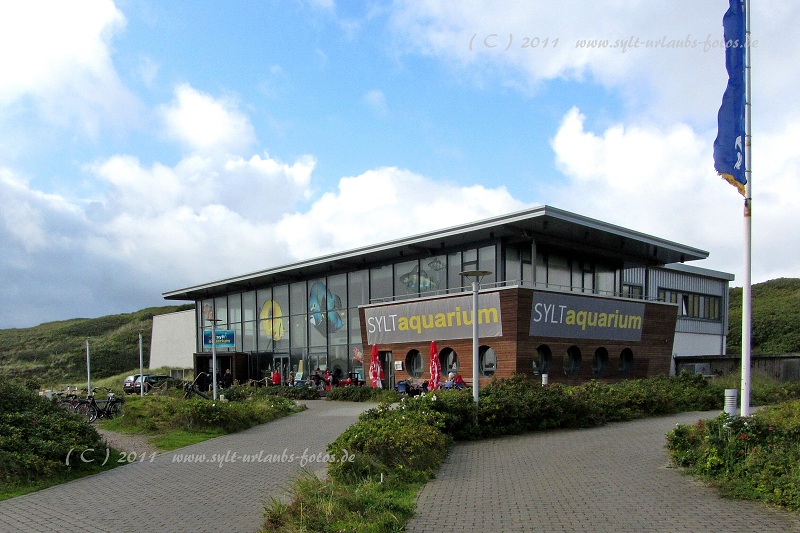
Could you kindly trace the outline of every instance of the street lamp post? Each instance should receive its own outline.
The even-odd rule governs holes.
[[[213,400],[217,400],[217,369],[216,346],[216,324],[220,319],[208,319],[211,323],[211,337],[212,359],[212,367],[211,371],[212,375],[212,382]]]
[[[493,272],[486,270],[470,270],[460,272],[460,276],[470,279],[472,286],[473,303],[472,308],[472,331],[473,343],[472,366],[473,398],[476,410],[476,425],[477,423],[477,410],[479,399],[479,331],[478,324],[479,288],[481,280],[484,276],[491,274]]]

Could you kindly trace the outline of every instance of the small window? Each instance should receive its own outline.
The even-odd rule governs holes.
[[[552,362],[552,352],[548,345],[540,345],[537,349],[533,362],[533,374],[537,376],[549,373]]]
[[[564,362],[564,371],[567,377],[574,377],[578,375],[580,371],[581,361],[581,353],[579,347],[572,345],[566,352]]]
[[[458,357],[456,352],[451,348],[445,348],[440,351],[439,357],[440,357],[442,375],[445,376],[450,372],[458,372]]]
[[[421,378],[423,371],[423,359],[421,353],[415,349],[408,352],[405,359],[406,370],[411,377],[416,378]]]
[[[479,365],[480,375],[486,377],[490,377],[495,374],[497,366],[497,361],[495,352],[490,346],[481,346],[479,350]]]
[[[605,348],[601,347],[595,351],[592,368],[592,371],[595,377],[600,378],[604,377],[607,373],[609,356],[608,352]]]
[[[631,349],[627,348],[621,352],[620,356],[619,371],[619,375],[626,376],[630,375],[633,369],[633,353]]]

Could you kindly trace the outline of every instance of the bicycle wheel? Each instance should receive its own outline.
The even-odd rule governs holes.
[[[86,411],[85,413],[88,418],[88,421],[91,423],[95,421],[97,419],[98,415],[98,410],[96,406],[89,404],[86,407]]]
[[[88,401],[83,401],[76,403],[73,409],[75,413],[85,417],[89,418],[89,409],[91,406]]]
[[[108,418],[114,418],[119,417],[124,415],[123,404],[122,402],[118,402],[114,401],[110,406],[108,414]]]

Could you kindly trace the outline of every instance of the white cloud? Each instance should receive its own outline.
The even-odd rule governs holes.
[[[714,122],[725,85],[724,51],[719,47],[706,50],[706,40],[721,40],[722,16],[729,5],[727,1],[699,2],[692,0],[674,0],[666,9],[663,4],[644,0],[600,2],[577,0],[554,2],[532,2],[524,0],[453,2],[445,0],[405,0],[397,3],[391,21],[394,34],[403,46],[395,45],[396,49],[437,58],[445,65],[474,77],[475,83],[513,86],[524,92],[537,92],[543,81],[563,79],[597,83],[619,92],[632,112],[646,114],[661,121],[682,120],[707,125]],[[800,29],[784,21],[800,18],[800,4],[773,0],[761,2],[753,12],[752,28],[759,45],[753,52],[755,101],[782,103],[758,112],[773,118],[799,113],[798,104],[786,96],[794,90],[796,69],[791,61],[800,53]]]
[[[136,100],[120,81],[111,61],[109,43],[111,36],[125,28],[125,17],[109,0],[89,0],[79,3],[52,1],[6,2],[0,6],[0,49],[7,51],[0,56],[0,109],[5,109],[4,120],[16,128],[17,124],[13,121],[20,109],[32,108],[44,125],[79,131],[91,138],[97,138],[104,123],[119,125],[136,120],[138,104]]]
[[[405,169],[387,167],[367,171],[358,176],[341,178],[337,193],[326,193],[313,204],[308,211],[284,216],[276,226],[276,230],[295,260],[385,241],[522,209],[526,205],[512,197],[504,187],[489,189],[479,185],[464,187],[434,180]]]
[[[237,153],[251,147],[255,139],[255,133],[248,117],[237,109],[236,103],[229,99],[216,99],[195,89],[186,83],[175,87],[175,101],[169,106],[162,107],[162,114],[167,134],[184,145],[187,149],[205,152]]]
[[[549,190],[547,202],[586,215],[709,251],[709,259],[697,265],[734,273],[741,284],[743,268],[743,200],[736,190],[715,174],[710,154],[713,132],[697,133],[683,123],[665,129],[615,124],[599,134],[584,130],[584,118],[576,108],[566,114],[552,142],[557,162],[568,181]],[[800,124],[795,123],[785,130],[766,137],[754,149],[764,163],[754,166],[753,255],[753,278],[755,282],[781,277],[796,277],[800,267],[800,233],[785,230],[786,222],[794,218],[794,200],[800,192],[796,176],[800,166],[800,148],[790,140],[800,132]]]

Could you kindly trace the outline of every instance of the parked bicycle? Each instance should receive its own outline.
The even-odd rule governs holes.
[[[123,415],[123,408],[124,398],[117,398],[115,394],[108,387],[95,387],[85,400],[81,400],[75,407],[75,412],[87,417],[90,424],[99,418],[105,418],[110,419]],[[95,398],[95,393],[101,388],[107,390],[107,398],[104,402],[98,403]]]
[[[184,399],[188,399],[195,394],[205,399],[210,400],[212,399],[202,391],[201,391],[197,385],[198,380],[202,379],[206,380],[210,375],[204,372],[200,372],[192,382],[186,382],[184,385]]]
[[[68,390],[54,393],[53,401],[57,405],[69,411],[74,411],[77,404],[84,400],[77,395],[77,391],[72,391]]]

